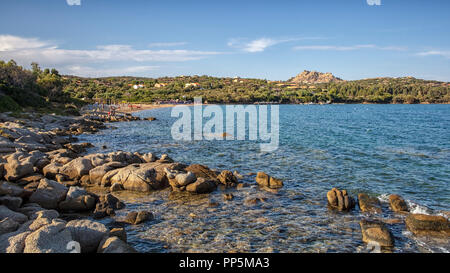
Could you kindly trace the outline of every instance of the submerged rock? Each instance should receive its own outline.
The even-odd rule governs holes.
[[[379,201],[376,197],[371,197],[369,196],[365,193],[359,193],[358,196],[359,206],[362,212],[379,213],[381,213],[382,212],[381,207],[381,205]]]
[[[398,195],[393,194],[389,196],[389,203],[392,211],[397,212],[407,212],[408,210],[408,208],[406,203],[404,199]]]
[[[418,236],[425,236],[442,237],[447,238],[445,237],[450,237],[450,221],[443,216],[439,216],[419,214],[409,214],[406,218],[405,222],[408,229],[414,234]]]
[[[236,186],[238,183],[238,179],[234,176],[232,172],[227,170],[223,170],[217,177],[217,178],[221,184],[225,185],[227,187],[236,187]]]
[[[272,177],[267,174],[263,172],[258,172],[255,179],[257,183],[261,186],[266,187],[272,189],[278,189],[282,187],[283,187],[283,181],[279,179]]]
[[[328,204],[331,208],[340,210],[341,211],[348,211],[354,208],[355,206],[355,201],[351,196],[350,197],[345,189],[341,191],[335,188],[334,188],[327,193]]]
[[[146,221],[149,221],[154,219],[154,217],[152,213],[147,211],[142,211],[136,212],[135,211],[128,213],[128,214],[125,219],[124,222],[128,223],[132,225],[137,225]]]
[[[99,219],[99,218],[103,218],[107,216],[111,216],[115,215],[115,210],[123,209],[126,205],[117,198],[111,194],[107,194],[99,197],[99,200],[96,206],[95,210],[93,214],[93,217]]]
[[[379,244],[380,247],[394,247],[394,240],[392,234],[382,222],[375,221],[361,220],[360,225],[362,234],[362,238],[363,242],[368,243],[373,243]]]

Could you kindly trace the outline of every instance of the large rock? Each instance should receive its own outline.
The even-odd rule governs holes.
[[[14,232],[15,231],[19,228],[20,224],[14,220],[9,218],[4,218],[6,219],[0,220],[0,235],[2,235],[6,233]]]
[[[80,243],[82,253],[91,253],[96,251],[100,243],[103,239],[109,235],[109,231],[106,226],[101,223],[89,220],[74,220],[67,223],[66,228],[71,234],[74,241]]]
[[[73,241],[73,239],[70,231],[64,227],[66,226],[65,222],[57,220],[53,220],[51,224],[45,225],[34,231],[26,237],[25,242],[24,253],[67,253],[71,251],[68,248],[69,242]]]
[[[0,205],[3,205],[14,211],[17,211],[20,207],[22,204],[22,198],[18,197],[6,196],[2,197],[0,197]]]
[[[0,196],[7,195],[15,197],[20,197],[24,196],[26,191],[22,188],[12,183],[6,182],[0,182]]]
[[[89,174],[89,171],[94,168],[90,159],[88,158],[81,157],[73,160],[66,164],[62,167],[60,168],[59,173],[60,173],[67,176],[68,177],[73,180],[78,179],[85,175]]]
[[[265,187],[272,189],[277,189],[283,187],[283,183],[282,180],[272,177],[267,174],[263,172],[258,172],[256,176],[255,180],[260,186]]]
[[[362,234],[362,238],[363,242],[368,243],[375,243],[382,247],[390,247],[394,246],[394,240],[391,233],[382,222],[378,222],[365,220],[361,220],[360,225]]]
[[[46,179],[42,179],[39,184],[37,190],[32,194],[30,198],[30,202],[37,203],[42,207],[48,209],[54,209],[58,208],[58,204],[65,199],[68,189],[67,187],[55,181],[50,180]]]
[[[449,220],[442,216],[438,216],[419,214],[409,214],[406,218],[405,222],[408,229],[414,234],[418,236],[426,236],[441,237],[446,238],[450,237],[450,224]]]
[[[94,209],[96,199],[92,196],[85,190],[79,187],[70,187],[67,193],[66,199],[59,203],[59,208],[64,211],[83,211],[90,210]]]
[[[360,193],[359,195],[358,193],[358,198],[359,206],[362,212],[379,213],[381,213],[382,212],[381,207],[381,205],[379,201],[376,197],[371,197],[369,196],[365,193]]]
[[[21,231],[19,227],[19,230],[15,232],[9,233],[4,234],[0,236],[0,253],[23,253],[25,246],[25,240],[27,236],[31,234],[31,231]]]
[[[126,243],[117,237],[113,236],[106,239],[102,241],[97,251],[99,253],[137,253],[137,251]]]
[[[37,159],[32,156],[27,156],[27,153],[21,152],[15,152],[7,157],[7,162],[4,166],[5,172],[6,170],[5,179],[8,181],[15,181],[25,176],[34,172],[33,168],[35,163]]]
[[[158,189],[159,186],[156,180],[156,171],[152,168],[146,168],[145,166],[137,164],[133,164],[121,169],[110,179],[111,183],[121,183],[126,191],[127,190],[143,192],[147,192],[154,189]]]
[[[334,188],[327,193],[328,204],[331,208],[336,209],[342,211],[348,211],[354,208],[355,207],[355,203],[354,199],[350,196],[348,194],[346,190],[341,191],[335,188]]]
[[[25,215],[21,213],[16,212],[11,210],[5,206],[4,205],[0,205],[0,220],[4,220],[2,219],[8,218],[15,221],[19,223],[23,223],[27,221],[28,221],[28,217]]]
[[[186,187],[186,191],[194,193],[202,194],[205,193],[209,193],[215,190],[217,186],[215,182],[213,180],[209,180],[202,177],[199,177],[195,182],[190,184],[187,186]]]
[[[63,165],[61,163],[57,162],[53,162],[47,165],[43,168],[43,172],[44,176],[50,179],[55,179],[56,175],[59,174],[60,170],[61,169]]]
[[[101,185],[105,186],[109,186],[113,183],[118,183],[122,184],[124,189],[127,190],[146,192],[153,190],[163,189],[168,186],[168,178],[167,180],[165,169],[174,170],[180,170],[184,168],[184,165],[177,163],[168,163],[152,162],[154,163],[133,164],[126,167],[110,171],[103,176]]]
[[[389,200],[390,208],[395,212],[407,212],[408,210],[407,204],[406,203],[404,199],[398,195],[393,194],[389,196]]]

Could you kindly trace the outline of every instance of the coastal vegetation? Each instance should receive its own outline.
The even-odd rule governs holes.
[[[264,103],[268,102],[285,104],[290,103],[385,103],[411,104],[420,103],[450,103],[450,83],[417,79],[412,77],[394,78],[380,78],[346,81],[336,78],[330,73],[322,73],[306,71],[287,81],[271,81],[263,79],[239,78],[225,78],[206,76],[187,76],[152,78],[134,77],[118,77],[86,78],[74,76],[63,76],[55,69],[41,69],[38,64],[33,63],[30,70],[25,69],[12,60],[8,62],[0,61],[0,112],[10,111],[15,112],[28,107],[36,108],[45,111],[55,111],[63,113],[76,113],[75,108],[80,105],[96,101],[106,101],[140,103],[149,103],[171,101],[192,101],[194,97],[201,96],[206,103],[237,103],[241,104]]]

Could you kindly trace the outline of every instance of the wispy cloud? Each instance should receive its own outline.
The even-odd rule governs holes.
[[[66,0],[67,4],[71,6],[75,6],[73,5],[80,6],[81,4],[81,0]]]
[[[430,51],[420,52],[415,55],[422,56],[441,56],[450,59],[450,51],[430,50],[432,51]]]
[[[185,45],[188,43],[186,42],[158,42],[154,43],[150,43],[149,46],[150,47],[172,47]]]
[[[366,49],[388,50],[391,51],[404,51],[408,49],[404,47],[390,46],[379,46],[372,44],[364,44],[362,45],[341,46],[331,45],[314,45],[296,46],[292,49],[297,50],[306,50],[327,51],[350,51]]]
[[[125,63],[178,62],[182,62],[202,59],[210,56],[222,54],[221,52],[209,51],[202,51],[178,49],[171,50],[163,49],[156,50],[146,49],[136,49],[129,45],[108,45],[98,46],[94,49],[90,50],[82,49],[63,49],[51,42],[41,40],[37,38],[26,38],[8,35],[0,35],[0,55],[3,60],[14,59],[22,64],[28,64],[34,61],[44,65],[52,66],[77,67],[84,65],[94,64],[97,66],[102,64]],[[141,65],[137,65],[133,68],[147,69],[154,66]]]
[[[366,0],[367,4],[371,6],[375,6],[373,5],[380,6],[381,4],[381,0]]]
[[[313,37],[291,38],[279,38],[281,39],[269,38],[264,37],[257,39],[253,40],[249,40],[245,38],[236,38],[230,39],[227,45],[230,47],[237,48],[243,51],[251,53],[259,52],[263,52],[268,48],[275,45],[283,43],[302,40],[317,39],[322,39],[318,37]]]

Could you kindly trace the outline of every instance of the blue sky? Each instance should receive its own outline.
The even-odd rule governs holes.
[[[446,81],[450,81],[450,1],[362,0],[267,1],[261,0],[222,1],[182,0],[147,1],[119,0],[6,0],[0,2],[0,59],[7,60],[13,58],[20,64],[28,67],[33,60],[43,67],[56,67],[61,73],[88,76],[128,75],[153,77],[183,75],[206,75],[231,77],[235,76],[285,80],[306,69],[332,73],[346,80],[385,76],[396,77],[407,76]]]

